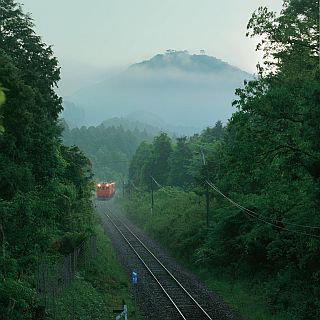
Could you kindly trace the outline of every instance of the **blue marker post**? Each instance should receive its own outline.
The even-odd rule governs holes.
[[[137,269],[133,269],[131,273],[131,281],[133,285],[137,284],[138,282],[138,273]]]
[[[136,269],[132,269],[131,276],[131,282],[133,286],[134,290],[134,302],[135,306],[134,304],[135,312],[135,320],[137,316],[137,311],[136,294],[136,286],[138,282],[138,270]]]

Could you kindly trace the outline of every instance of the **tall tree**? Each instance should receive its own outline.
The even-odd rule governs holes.
[[[168,162],[169,171],[168,178],[168,184],[172,186],[186,187],[192,183],[193,179],[189,172],[189,168],[192,157],[192,153],[190,148],[188,144],[187,137],[183,137],[181,138],[177,138],[176,146],[174,147],[173,151],[170,155]]]
[[[150,183],[150,177],[152,169],[153,157],[153,146],[144,142],[142,142],[137,149],[130,163],[129,172],[129,179],[131,183],[135,186],[136,185],[145,189],[149,189]]]
[[[232,215],[221,223],[218,239],[235,249],[234,256],[255,273],[264,269],[274,275],[271,279],[273,290],[283,290],[284,294],[275,295],[270,289],[270,297],[275,308],[287,308],[289,313],[298,319],[316,319],[320,313],[320,306],[315,297],[316,287],[320,284],[316,269],[320,267],[316,260],[320,245],[315,227],[320,225],[318,210],[319,206],[320,148],[319,142],[320,100],[320,75],[318,49],[319,41],[318,10],[319,2],[314,0],[307,1],[289,0],[284,2],[284,7],[279,17],[265,8],[259,8],[248,24],[250,35],[263,37],[258,47],[264,50],[266,61],[261,67],[258,79],[247,83],[244,89],[236,90],[239,98],[234,104],[239,109],[232,117],[228,126],[225,142],[224,157],[220,167],[220,183],[225,193],[232,193],[234,199],[250,209],[246,216],[239,220],[240,209],[234,208]],[[299,288],[303,288],[308,298],[300,308],[295,308],[295,304],[304,298]],[[225,235],[232,229],[232,241],[227,241]],[[294,296],[287,296],[289,291],[296,292]]]
[[[153,143],[153,157],[152,170],[151,168],[152,175],[159,183],[163,185],[167,183],[167,181],[169,170],[169,157],[172,151],[171,140],[166,133],[161,133],[160,135],[155,137]]]
[[[71,235],[75,243],[92,232],[91,184],[88,172],[90,165],[79,151],[63,147],[60,142],[61,129],[58,123],[58,115],[61,110],[61,99],[56,95],[54,88],[59,78],[59,67],[50,47],[44,44],[34,32],[31,18],[23,13],[20,6],[12,0],[0,0],[0,82],[6,90],[6,101],[1,107],[1,124],[4,130],[0,136],[0,242],[1,249],[0,258],[0,314],[3,319],[31,319],[38,303],[34,285],[36,265],[41,257],[55,256],[62,252],[66,252],[67,245],[64,240],[66,233]],[[61,243],[59,247],[53,246],[54,243]]]

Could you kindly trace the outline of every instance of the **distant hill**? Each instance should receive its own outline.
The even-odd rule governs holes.
[[[63,106],[64,110],[61,114],[61,116],[70,128],[80,127],[84,125],[86,125],[85,113],[84,109],[80,108],[73,103],[65,100],[63,102]]]
[[[137,120],[130,120],[126,118],[124,118],[115,117],[103,121],[101,124],[107,128],[112,127],[116,128],[121,127],[126,130],[135,131],[133,130],[138,130],[142,132],[144,131],[153,136],[157,135],[161,130],[160,128],[141,122]]]
[[[105,120],[101,123],[106,127],[121,127],[126,130],[135,130],[144,131],[153,136],[157,135],[163,131],[167,133],[172,137],[185,135],[188,136],[201,131],[201,129],[193,127],[176,126],[165,123],[163,120],[151,113],[145,112],[137,112],[129,115],[125,117],[116,117]]]
[[[168,50],[163,54],[158,54],[149,60],[144,61],[134,64],[128,68],[132,70],[143,68],[156,71],[174,70],[179,71],[198,74],[201,73],[208,74],[213,73],[211,74],[228,73],[226,72],[235,73],[239,73],[248,76],[245,72],[236,67],[232,66],[225,62],[221,60],[211,56],[195,54],[190,55],[187,51],[180,51]]]
[[[131,114],[153,114],[161,119],[170,126],[177,127],[203,128],[214,124],[218,120],[225,121],[232,116],[233,109],[231,105],[234,95],[235,89],[243,85],[244,79],[251,79],[251,75],[216,58],[205,55],[191,55],[185,51],[174,51],[170,50],[165,53],[156,55],[149,60],[134,64],[125,71],[94,85],[82,89],[73,95],[66,98],[67,101],[74,103],[76,107],[83,111],[85,115],[85,123],[89,125],[101,123],[102,119],[116,118],[124,118]],[[67,114],[68,105],[65,110]]]
[[[145,141],[149,143],[153,140],[153,136],[144,131],[134,130],[126,130],[122,127],[107,127],[102,124],[96,127],[91,126],[89,127],[82,126],[81,128],[76,128],[70,129],[66,123],[61,120],[61,124],[64,128],[63,135],[63,141],[65,145],[70,146],[75,145],[79,147],[91,161],[96,181],[109,181],[114,180],[120,183],[123,178],[127,176],[129,164],[136,150],[141,142]]]

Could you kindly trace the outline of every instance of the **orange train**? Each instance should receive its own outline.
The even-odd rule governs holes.
[[[116,189],[115,188],[115,182],[101,182],[96,184],[96,196],[98,200],[107,200],[113,197],[115,193]]]

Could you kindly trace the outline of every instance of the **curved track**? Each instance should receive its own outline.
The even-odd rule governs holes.
[[[201,306],[195,299],[181,284],[163,264],[148,248],[133,232],[123,221],[113,215],[109,209],[109,213],[105,213],[105,215],[111,222],[118,231],[153,278],[158,285],[159,290],[153,294],[158,295],[165,295],[168,303],[166,307],[168,311],[172,316],[172,319],[198,319],[202,320],[209,319],[213,319]]]

